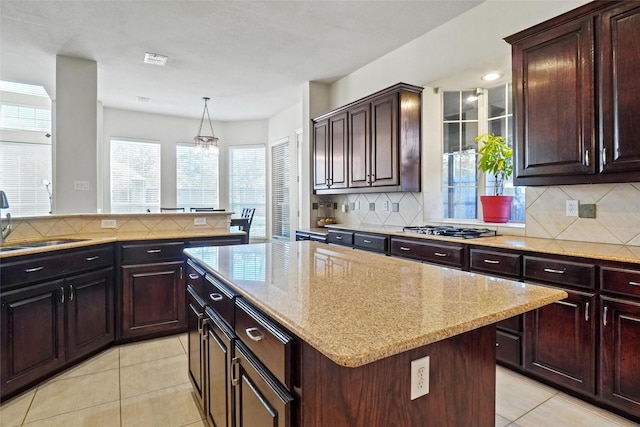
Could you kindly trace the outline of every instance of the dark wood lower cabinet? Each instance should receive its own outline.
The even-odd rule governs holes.
[[[186,327],[184,269],[184,261],[175,261],[155,264],[126,266],[122,266],[122,298],[121,339],[131,338],[163,333],[174,333],[184,331]]]
[[[186,311],[187,323],[188,353],[188,371],[190,380],[194,389],[194,393],[201,406],[204,407],[204,395],[205,389],[204,380],[203,363],[205,355],[204,350],[203,328],[204,314],[206,303],[190,285],[188,285],[186,298],[187,300],[187,313]]]
[[[594,294],[567,290],[569,297],[525,314],[525,369],[529,372],[557,384],[579,392],[595,395],[596,390],[596,339],[597,323],[594,317],[596,299]]]
[[[231,380],[232,358],[235,339],[235,334],[213,310],[207,307],[205,319],[206,347],[205,374],[206,381],[205,406],[206,417],[210,425],[217,427],[233,427],[234,417],[234,411],[233,386]]]
[[[57,280],[2,294],[1,340],[2,356],[1,365],[2,395],[7,396],[63,366],[65,359],[64,313],[63,301],[64,289],[62,280]]]
[[[601,399],[608,404],[640,418],[640,301],[620,299],[603,296],[601,300],[602,318],[601,330],[600,377],[600,385]]]

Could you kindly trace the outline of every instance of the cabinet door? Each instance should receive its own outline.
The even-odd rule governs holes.
[[[329,145],[330,149],[328,157],[329,167],[329,188],[334,189],[338,189],[347,188],[348,182],[347,167],[348,132],[347,111],[336,115],[329,118]]]
[[[313,154],[314,160],[314,190],[328,189],[329,185],[329,165],[328,161],[329,151],[328,152],[329,143],[328,120],[326,119],[314,124],[314,150]]]
[[[129,266],[122,267],[122,327],[121,334],[122,338],[136,337],[145,335],[176,332],[183,331],[186,327],[185,298],[185,290],[183,274],[184,262],[179,261],[156,264]]]
[[[365,187],[369,187],[372,181],[371,176],[371,168],[370,115],[370,105],[367,103],[349,111],[349,154],[349,187],[354,188]]]
[[[640,99],[640,80],[638,76],[640,64],[640,2],[624,2],[618,6],[603,13],[601,20],[601,41],[600,46],[602,63],[601,72],[602,76],[601,99],[602,140],[603,150],[601,162],[602,172],[635,172],[635,180],[637,180],[640,167],[640,143],[637,137],[640,131],[638,99]]]
[[[515,184],[535,183],[524,178],[535,177],[556,177],[547,183],[559,183],[557,177],[595,174],[595,162],[594,63],[593,52],[594,48],[593,17],[587,17],[581,20],[566,23],[527,38],[513,45],[513,76],[517,141],[515,153]]]
[[[292,425],[292,406],[293,398],[285,388],[265,369],[242,343],[236,341],[236,348],[237,371],[234,376],[235,388],[235,399],[236,427],[288,427]]]
[[[233,393],[231,379],[231,369],[234,335],[224,324],[222,320],[207,309],[207,315],[205,319],[206,343],[206,413],[209,424],[218,427],[231,427],[233,423]]]
[[[65,295],[61,280],[33,286],[23,290],[9,292],[1,296],[1,324],[0,333],[1,369],[0,373],[2,396],[7,396],[61,367],[65,361],[64,322],[63,304]]]
[[[640,357],[640,303],[628,300],[619,300],[606,297],[602,297],[601,355],[600,382],[601,398],[608,403],[640,418]]]
[[[186,309],[187,323],[188,351],[188,371],[190,380],[194,388],[196,397],[202,409],[204,409],[204,360],[203,356],[204,352],[203,337],[204,339],[203,327],[205,304],[204,300],[199,296],[190,284],[187,288],[187,305]]]
[[[64,283],[67,296],[66,312],[67,316],[67,357],[68,361],[85,355],[106,346],[114,341],[113,269],[109,268],[67,279]]]
[[[569,297],[525,314],[525,369],[537,375],[574,390],[590,394],[595,394],[595,357],[596,351],[595,342],[597,325],[593,318],[595,299],[594,295],[578,292],[568,291]]]
[[[372,163],[371,168],[371,178],[372,186],[380,186],[399,185],[398,134],[397,123],[398,125],[398,94],[396,93],[372,101],[371,106],[372,125],[371,136],[371,159]]]

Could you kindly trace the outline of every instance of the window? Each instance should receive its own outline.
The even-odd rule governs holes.
[[[192,207],[208,207],[219,208],[218,183],[218,154],[211,153],[207,155],[196,154],[194,144],[177,144],[176,149],[176,165],[177,207],[184,207],[186,212]]]
[[[478,202],[479,194],[493,194],[495,178],[487,174],[479,180],[480,174],[477,169],[478,145],[475,139],[479,134],[492,133],[504,136],[511,146],[513,142],[513,118],[511,92],[511,83],[486,90],[483,97],[478,98],[476,91],[443,91],[443,183],[443,218],[476,219],[478,215]],[[510,221],[525,221],[525,192],[523,187],[514,187],[511,179],[505,185],[504,194],[513,196]]]
[[[47,143],[33,143],[0,141],[0,188],[6,193],[10,208],[2,213],[10,212],[13,216],[40,216],[49,214],[51,210],[50,191],[52,160],[52,154],[51,145]]]
[[[116,139],[112,139],[110,144],[111,154],[111,213],[123,213],[144,212],[148,209],[153,212],[158,212],[160,207],[160,144],[155,142],[148,142]]]
[[[487,113],[488,133],[494,133],[505,137],[509,145],[513,147],[513,122],[512,99],[512,85],[510,84],[502,85],[487,90]],[[525,187],[514,187],[512,178],[504,182],[504,195],[513,196],[510,217],[510,221],[525,222]],[[489,195],[493,194],[495,183],[495,178],[487,173],[486,180],[485,194]]]
[[[443,218],[477,219],[478,180],[477,163],[477,143],[475,139],[478,134],[478,99],[475,95],[475,91],[443,92],[443,204]]]
[[[42,108],[31,106],[8,104],[4,103],[0,105],[0,128],[19,130],[34,131],[51,132],[51,110],[48,108]]]
[[[266,217],[265,210],[266,176],[265,146],[260,146],[237,146],[229,148],[230,165],[229,169],[230,201],[230,210],[239,214],[243,208],[256,208],[251,227],[251,237],[266,238]]]
[[[284,238],[288,239],[290,236],[290,177],[289,144],[288,139],[272,145],[272,236],[275,238]]]

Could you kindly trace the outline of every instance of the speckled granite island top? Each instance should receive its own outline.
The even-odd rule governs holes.
[[[220,247],[189,248],[185,253],[283,326],[337,364],[348,367],[356,367],[479,328],[568,297],[564,291],[532,285],[344,248],[304,241],[285,243],[280,242]]]

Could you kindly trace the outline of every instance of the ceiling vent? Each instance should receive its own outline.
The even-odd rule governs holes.
[[[164,66],[167,64],[168,56],[160,55],[161,54],[151,53],[147,52],[146,54],[145,52],[144,63],[155,65]]]

